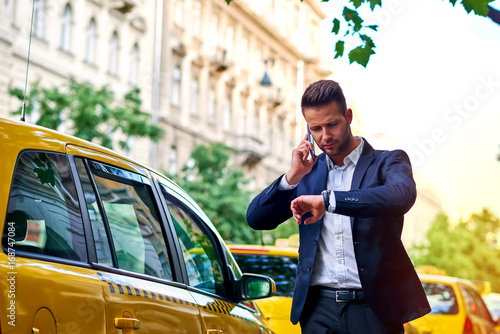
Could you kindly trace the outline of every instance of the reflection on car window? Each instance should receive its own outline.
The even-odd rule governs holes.
[[[140,182],[124,178],[96,169],[91,169],[102,202],[104,213],[108,223],[119,268],[170,280],[172,279],[172,274],[169,257],[150,186]],[[124,172],[123,175],[128,175],[132,172]],[[97,208],[92,202],[92,209]]]
[[[427,298],[431,307],[431,313],[440,314],[458,314],[458,306],[455,293],[452,287],[448,285],[439,283],[430,283],[422,282]]]
[[[471,313],[479,316],[489,321],[491,321],[489,312],[486,307],[481,297],[478,292],[471,288],[466,286],[462,286],[461,288],[467,310]]]
[[[68,159],[65,155],[41,152],[23,152],[19,158],[16,168],[8,206],[8,211],[3,240],[4,248],[8,241],[7,234],[7,228],[14,229],[11,234],[15,239],[15,249],[40,254],[69,259],[87,262],[87,254],[81,214]]]
[[[211,240],[201,227],[204,226],[195,218],[195,214],[186,208],[172,196],[168,195],[167,190],[162,184],[162,192],[164,196],[173,221],[176,233],[179,239],[183,254],[189,281],[189,285],[211,293],[223,294],[223,279],[219,262],[216,252]]]
[[[254,273],[269,276],[276,282],[276,295],[281,296],[292,297],[295,283],[298,259],[296,258],[281,256],[260,255],[248,254],[233,254],[243,273]]]

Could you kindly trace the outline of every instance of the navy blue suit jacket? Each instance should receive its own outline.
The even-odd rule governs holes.
[[[364,148],[355,168],[350,191],[335,191],[336,205],[335,213],[350,216],[355,254],[360,280],[368,303],[377,316],[384,322],[391,324],[401,324],[419,317],[429,312],[430,308],[421,284],[401,240],[404,215],[412,206],[416,198],[416,189],[408,156],[403,150],[387,151],[374,150],[365,140]],[[271,230],[291,217],[290,202],[300,195],[320,194],[326,188],[328,171],[324,152],[318,158],[310,173],[303,178],[294,190],[279,190],[278,185],[282,176],[261,192],[250,204],[247,213],[248,224],[253,228],[259,230]],[[300,238],[299,261],[291,314],[291,320],[295,325],[300,319],[310,283],[323,219],[309,225],[300,224]]]

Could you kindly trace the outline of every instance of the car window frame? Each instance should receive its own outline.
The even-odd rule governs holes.
[[[223,243],[218,234],[214,232],[213,226],[206,221],[208,218],[195,203],[193,199],[179,187],[167,179],[153,172],[152,177],[158,189],[161,196],[160,200],[168,217],[168,222],[176,241],[176,247],[178,247],[179,261],[182,265],[181,270],[184,276],[184,282],[188,290],[240,305],[248,309],[248,307],[232,298],[231,293],[231,289],[235,279],[234,273],[228,268],[229,262],[226,256],[226,252],[223,248]],[[167,193],[179,201],[189,212],[185,212],[192,218],[203,224],[204,228],[209,234],[209,238],[214,246],[216,255],[220,263],[222,276],[223,276],[226,295],[222,295],[197,288],[189,285],[188,275],[186,269],[186,264],[182,255],[182,251],[170,212],[166,200],[161,192],[162,184],[168,190]],[[191,212],[195,217],[190,216]]]
[[[72,160],[68,154],[64,152],[33,148],[29,148],[19,151],[12,172],[6,208],[6,215],[10,200],[13,184],[21,156],[27,152],[31,152],[62,155],[68,159],[69,168],[73,181],[80,211],[80,215],[82,223],[82,230],[84,234],[84,239],[86,243],[87,258],[87,262],[71,259],[42,254],[21,250],[15,250],[16,255],[24,258],[38,260],[53,263],[55,263],[90,269],[92,266],[90,262],[91,256],[89,252],[88,236],[88,232],[82,210],[81,198],[79,192],[81,187],[79,178],[76,177],[73,169],[74,165]],[[4,246],[3,241],[1,246],[3,251],[7,254],[7,250]],[[4,219],[4,223],[7,221],[7,215]],[[2,240],[3,238],[3,230],[2,232]]]
[[[77,180],[77,192],[79,197],[80,209],[83,213],[82,218],[89,231],[90,234],[86,233],[87,239],[87,247],[92,249],[92,259],[89,251],[89,267],[100,271],[147,280],[180,288],[187,288],[182,278],[181,269],[178,259],[177,248],[173,246],[174,241],[170,229],[167,225],[168,221],[160,201],[160,196],[147,169],[129,169],[117,164],[113,164],[108,161],[102,161],[98,159],[79,154],[67,154],[71,158],[72,172]],[[93,238],[91,222],[86,206],[84,208],[85,199],[83,187],[77,169],[75,158],[81,158],[85,166],[87,175],[89,178],[100,210],[104,209],[101,197],[97,190],[97,186],[90,167],[89,162],[95,161],[97,163],[110,166],[117,169],[141,175],[148,181],[157,211],[160,225],[169,257],[172,273],[172,280],[162,278],[119,268],[117,267],[116,253],[113,243],[109,241],[111,236],[107,217],[103,214],[103,221],[105,221],[105,227],[113,261],[112,267],[98,262],[95,242]],[[114,175],[114,180],[120,182],[120,180],[127,180],[127,178]],[[148,173],[147,175],[140,171]]]

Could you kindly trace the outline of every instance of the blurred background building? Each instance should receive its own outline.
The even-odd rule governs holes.
[[[144,109],[150,112],[153,122],[165,129],[166,136],[157,144],[141,139],[130,140],[131,150],[125,154],[164,173],[175,174],[188,162],[195,145],[222,141],[234,150],[232,161],[243,168],[252,188],[257,191],[288,169],[291,151],[305,134],[305,124],[300,109],[300,98],[305,87],[312,82],[329,77],[332,73],[331,55],[324,52],[319,30],[325,16],[317,0],[292,1],[286,0],[261,1],[235,0],[228,6],[224,0],[35,0],[28,85],[36,81],[45,87],[62,85],[72,76],[79,81],[89,81],[96,87],[107,85],[119,96],[136,87],[140,89]],[[9,88],[24,88],[31,22],[32,1],[4,0],[0,4],[0,116],[15,118],[9,113],[19,107],[19,101],[7,93]],[[422,191],[415,208],[422,208],[408,230],[412,233],[407,242],[413,242],[423,235],[421,228],[429,225],[434,216],[435,198]],[[362,122],[356,118],[353,126],[355,134],[363,135]],[[36,111],[27,121],[36,122]]]

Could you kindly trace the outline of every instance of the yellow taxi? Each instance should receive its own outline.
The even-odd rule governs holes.
[[[405,324],[405,332],[409,334],[423,334],[428,333],[451,334],[491,334],[500,333],[499,323],[493,320],[476,286],[471,282],[467,280],[454,277],[439,275],[419,274],[420,279],[425,291],[432,310],[429,314]]]
[[[242,271],[246,273],[256,273],[272,277],[276,284],[276,295],[270,298],[258,300],[255,302],[261,310],[276,334],[300,334],[301,330],[299,325],[293,325],[290,320],[292,300],[297,270],[298,254],[297,242],[290,244],[290,241],[295,240],[296,236],[292,236],[290,240],[277,239],[275,246],[246,245],[232,244],[227,244]]]
[[[79,139],[37,126],[0,118],[0,220],[2,236],[2,250],[0,254],[0,306],[2,310],[0,333],[208,333],[273,333],[259,309],[246,306],[245,301],[272,296],[276,288],[271,278],[260,275],[243,274],[211,222],[195,202],[181,189],[162,175],[115,152]]]

